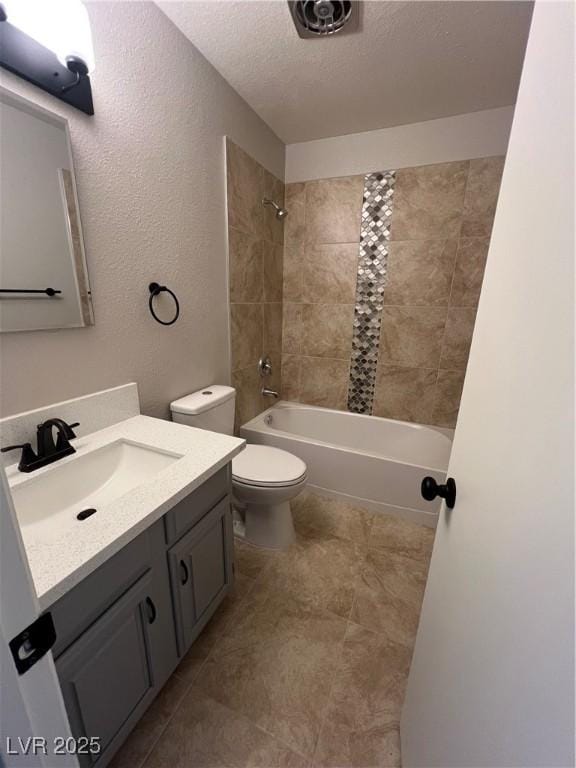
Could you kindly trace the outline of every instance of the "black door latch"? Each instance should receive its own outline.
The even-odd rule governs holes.
[[[8,643],[13,656],[18,673],[22,675],[50,650],[56,641],[56,633],[51,613],[46,612]]]

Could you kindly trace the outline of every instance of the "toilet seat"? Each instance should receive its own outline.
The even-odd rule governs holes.
[[[301,459],[286,451],[269,446],[247,445],[243,451],[232,460],[232,476],[234,482],[244,485],[258,487],[284,487],[298,484],[306,477],[306,465]]]

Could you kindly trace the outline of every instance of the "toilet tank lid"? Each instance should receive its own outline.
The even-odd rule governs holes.
[[[170,405],[171,412],[185,414],[194,415],[202,413],[235,397],[235,388],[222,385],[211,385],[174,401]]]

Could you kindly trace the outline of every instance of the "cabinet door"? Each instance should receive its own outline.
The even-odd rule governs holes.
[[[78,736],[99,737],[102,755],[122,726],[130,720],[136,721],[146,709],[156,692],[153,678],[148,635],[148,626],[155,621],[155,607],[149,597],[152,576],[148,573],[143,576],[74,643],[57,659],[56,666],[73,734]],[[82,765],[90,765],[90,756],[83,756]]]
[[[185,653],[230,588],[233,579],[232,566],[233,538],[231,513],[229,499],[225,498],[194,527],[194,528],[169,550],[168,554],[175,608],[178,644],[180,654]]]

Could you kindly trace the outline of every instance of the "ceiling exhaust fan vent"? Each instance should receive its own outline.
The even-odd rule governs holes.
[[[352,0],[289,0],[289,6],[295,26],[300,37],[306,38],[333,35],[344,30],[348,32],[355,31],[358,26],[358,10],[359,3]]]

